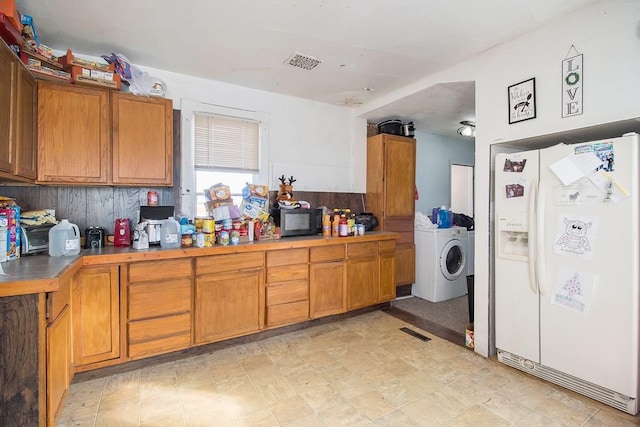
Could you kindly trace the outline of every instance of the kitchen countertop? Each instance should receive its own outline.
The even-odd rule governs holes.
[[[216,245],[208,248],[199,248],[195,247],[168,249],[153,245],[148,249],[138,250],[128,247],[120,247],[108,246],[97,249],[84,249],[78,256],[64,257],[51,257],[46,254],[24,256],[17,260],[9,261],[0,264],[6,274],[0,276],[0,297],[12,296],[54,291],[58,290],[58,281],[77,271],[84,266],[166,259],[250,252],[264,250],[271,250],[333,245],[338,244],[398,239],[399,233],[373,231],[361,236],[339,237],[310,236],[290,237],[257,241],[225,246]]]

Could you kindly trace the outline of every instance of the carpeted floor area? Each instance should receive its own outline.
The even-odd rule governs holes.
[[[414,296],[398,299],[392,302],[392,306],[420,317],[458,333],[464,334],[469,321],[468,299],[466,295],[456,298],[436,303],[434,303]]]

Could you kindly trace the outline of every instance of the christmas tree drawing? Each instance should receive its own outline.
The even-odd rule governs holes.
[[[582,297],[582,287],[580,281],[580,277],[578,273],[574,273],[565,283],[562,289],[567,292],[568,295],[572,297],[577,295]]]

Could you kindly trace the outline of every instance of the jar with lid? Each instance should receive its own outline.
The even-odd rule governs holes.
[[[339,236],[341,237],[345,237],[349,236],[349,227],[347,217],[343,215],[343,216],[340,217],[339,222]]]

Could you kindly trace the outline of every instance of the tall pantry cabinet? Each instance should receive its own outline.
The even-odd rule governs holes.
[[[414,236],[416,139],[388,134],[380,134],[367,138],[367,162],[366,199],[367,211],[371,212],[379,218],[379,226],[376,230],[397,232],[402,237],[397,241],[396,254],[396,286],[413,284],[415,277],[415,253]]]

